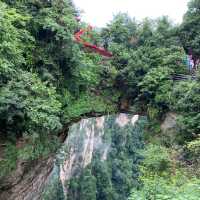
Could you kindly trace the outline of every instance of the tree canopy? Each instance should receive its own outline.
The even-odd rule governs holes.
[[[124,111],[132,113],[140,113],[146,115],[149,121],[149,127],[143,131],[152,133],[147,136],[147,146],[141,154],[143,158],[142,163],[132,157],[135,152],[134,148],[140,145],[130,136],[127,142],[128,147],[123,146],[123,133],[112,132],[113,149],[107,165],[98,162],[98,158],[88,167],[80,177],[71,181],[71,194],[69,198],[73,198],[73,192],[79,190],[84,199],[126,199],[133,187],[131,200],[138,196],[142,199],[147,199],[166,198],[189,199],[187,193],[179,194],[183,191],[189,191],[192,185],[194,194],[198,200],[197,188],[199,184],[198,176],[200,172],[191,172],[191,168],[199,168],[200,164],[199,158],[200,108],[200,79],[199,70],[193,69],[192,74],[188,71],[188,54],[192,55],[196,68],[200,57],[200,0],[191,0],[188,5],[188,9],[180,25],[174,24],[166,15],[154,20],[147,18],[139,22],[127,14],[118,13],[106,27],[101,29],[94,28],[92,32],[85,36],[91,42],[107,49],[113,54],[112,58],[106,59],[75,41],[74,35],[79,29],[87,27],[85,23],[75,20],[80,14],[71,0],[28,0],[24,1],[0,0],[0,152],[0,179],[6,177],[16,168],[18,159],[30,162],[46,157],[57,151],[69,124],[87,116],[93,116]],[[174,142],[168,141],[160,132],[160,125],[167,112],[177,112],[177,132],[172,136]],[[172,77],[177,74],[187,75],[191,79],[175,82]],[[179,181],[183,178],[186,182],[179,185]],[[179,175],[175,175],[171,172],[178,171]],[[161,183],[154,191],[157,182]],[[174,151],[179,155],[174,158]],[[82,182],[77,187],[77,181]],[[175,162],[179,163],[173,168]],[[165,163],[166,168],[161,169]]]

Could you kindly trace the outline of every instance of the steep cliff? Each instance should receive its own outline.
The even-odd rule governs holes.
[[[41,194],[47,182],[48,178],[52,171],[54,161],[52,157],[49,157],[51,158],[36,161],[30,165],[30,163],[18,162],[17,167],[17,169],[9,176],[3,180],[1,180],[0,191],[0,199],[3,200],[36,200],[40,199]]]
[[[138,184],[137,178],[138,176],[137,165],[140,159],[137,151],[143,147],[142,132],[141,119],[140,121],[138,115],[133,116],[125,114],[121,114],[114,116],[106,116],[81,120],[79,123],[72,125],[69,131],[69,135],[64,144],[57,157],[57,163],[54,168],[54,174],[47,187],[43,195],[42,199],[74,199],[100,199],[104,198],[106,199],[110,197],[113,199],[124,199],[132,187]],[[108,182],[108,185],[103,186],[106,191],[102,191],[102,185]],[[84,180],[85,178],[89,178],[89,180]],[[58,190],[60,191],[58,196]]]
[[[33,163],[23,162],[19,162],[17,168],[11,175],[1,181],[0,194],[0,199],[13,200],[62,200],[67,199],[71,200],[86,199],[100,199],[104,198],[119,199],[125,199],[130,189],[138,184],[138,172],[137,165],[141,158],[136,152],[143,147],[143,138],[142,136],[144,120],[140,119],[138,115],[119,114],[119,115],[104,116],[95,118],[83,119],[79,122],[72,125],[69,129],[68,137],[59,151],[55,160],[55,156],[51,156],[47,159],[41,159]],[[84,179],[89,178],[88,181]]]

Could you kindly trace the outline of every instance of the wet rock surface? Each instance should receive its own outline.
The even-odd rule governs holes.
[[[54,159],[51,157],[47,159],[35,161],[35,163],[31,163],[18,162],[16,170],[11,175],[0,182],[0,199],[3,200],[36,200],[40,199],[41,194],[46,184],[48,177],[51,172],[53,167]]]

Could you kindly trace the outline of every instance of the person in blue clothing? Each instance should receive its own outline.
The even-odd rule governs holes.
[[[192,55],[187,55],[186,60],[186,64],[189,72],[193,72],[192,71],[194,67],[194,62],[192,58]]]
[[[186,58],[186,65],[188,70],[190,71],[190,62],[189,55],[187,55]]]

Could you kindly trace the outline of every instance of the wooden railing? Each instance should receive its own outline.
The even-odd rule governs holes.
[[[190,80],[196,80],[197,78],[195,74],[188,75],[184,74],[176,74],[172,76],[172,79],[175,81]]]

